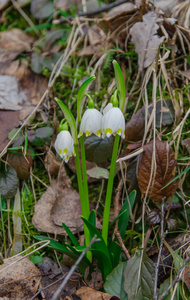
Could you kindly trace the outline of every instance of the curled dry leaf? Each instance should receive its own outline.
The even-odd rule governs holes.
[[[144,134],[145,122],[145,109],[144,107],[139,110],[138,110],[136,114],[134,114],[130,121],[126,123],[125,132],[125,142],[133,141],[134,142],[142,140]]]
[[[69,228],[74,234],[78,232],[82,227],[81,211],[80,202],[80,196],[76,191],[71,188],[71,183],[70,179],[65,171],[64,164],[62,164],[57,181],[52,181],[51,185],[36,204],[35,207],[35,213],[32,220],[33,225],[40,231],[52,233],[57,234],[65,234],[65,231],[62,226],[62,223],[66,224]]]
[[[160,210],[156,208],[157,209],[152,209],[148,214],[146,220],[149,225],[150,226],[154,226],[158,224],[160,224],[161,218],[160,214]]]
[[[21,151],[18,151],[18,154],[12,154],[14,153],[9,154],[8,158],[8,162],[12,168],[13,168],[16,170],[18,178],[22,180],[26,180],[29,176],[30,174],[30,170],[29,170],[32,165],[33,161],[32,158],[31,153],[28,149],[26,156],[25,154],[25,157]]]
[[[190,138],[188,138],[182,141],[182,145],[186,147],[190,155]]]
[[[19,126],[19,113],[18,111],[12,112],[14,111],[0,111],[0,129],[1,127],[0,134],[0,153],[9,141],[8,138],[8,136],[9,134],[12,129]]]
[[[0,293],[1,297],[8,297],[8,299],[15,299],[24,300],[29,299],[37,292],[39,284],[41,279],[40,272],[28,258],[24,258],[18,262],[21,257],[20,255],[16,257],[12,257],[8,259],[5,259],[3,265],[0,266],[1,275],[0,282]],[[10,265],[11,267],[5,268]],[[14,264],[15,261],[18,261]]]
[[[138,110],[136,114],[133,115],[130,121],[126,123],[125,132],[125,142],[134,142],[142,140],[144,135],[145,125],[145,107],[143,106],[142,108]],[[156,126],[157,128],[161,128],[163,126],[170,125],[172,124],[175,117],[175,113],[172,102],[170,99],[164,99],[162,100],[158,100],[156,103]],[[153,105],[151,103],[148,108],[148,112],[147,113],[148,117],[147,124],[148,122],[153,109]]]
[[[145,68],[146,68],[153,62],[156,57],[160,44],[164,41],[165,37],[160,37],[157,35],[157,31],[159,27],[157,23],[158,22],[160,21],[157,16],[154,12],[149,12],[143,16],[143,22],[138,22],[134,24],[130,30],[130,33],[132,37],[131,41],[135,44],[135,49],[138,55],[138,63],[140,71],[142,71],[144,67]]]
[[[118,27],[122,25],[126,26],[125,24],[135,12],[136,10],[136,6],[132,3],[124,3],[112,9],[107,13],[106,17],[102,19],[102,21],[106,28],[113,31],[116,29],[118,29]]]
[[[185,282],[186,285],[190,293],[190,265],[186,265],[184,270],[183,273],[182,279],[184,283]]]
[[[148,195],[153,201],[157,202],[161,202],[163,197],[168,197],[172,196],[175,192],[177,185],[176,181],[164,188],[164,186],[168,184],[174,177],[173,173],[176,165],[176,160],[172,149],[166,142],[162,142],[156,139],[155,144],[155,156],[156,160],[155,163],[152,163],[153,150],[153,141],[152,141],[144,146],[141,161],[139,166],[138,175],[138,182],[142,193],[144,194],[148,191]],[[148,189],[151,173],[151,169],[155,167],[155,170],[153,170],[153,175],[151,180],[149,189]]]
[[[0,33],[0,63],[3,65],[15,59],[18,55],[24,51],[28,50],[29,52],[31,49],[31,45],[34,41],[34,38],[27,34],[23,31],[19,29],[13,28],[15,29],[7,30],[5,31]]]
[[[69,268],[64,265],[61,264],[63,263],[59,263],[59,268],[58,266],[52,259],[48,257],[44,257],[42,262],[37,265],[41,273],[42,274],[43,274],[40,285],[43,290],[43,293],[46,300],[50,300],[52,299],[54,294],[59,287],[60,283],[59,279],[65,275],[66,276],[69,270]],[[71,279],[67,284],[66,283],[65,289],[63,289],[58,299],[62,299],[67,300],[66,296],[69,294],[71,295],[75,294],[77,288],[76,281]],[[44,288],[48,286],[50,287],[48,288]]]
[[[95,289],[88,287],[84,286],[77,290],[76,295],[80,297],[81,300],[119,300],[119,298],[118,297],[109,295],[109,294],[94,290]]]
[[[61,162],[50,149],[49,149],[46,155],[44,163],[45,163],[45,167],[49,174],[55,176],[58,174],[61,163]]]

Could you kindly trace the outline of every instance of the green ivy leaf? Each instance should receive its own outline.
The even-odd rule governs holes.
[[[109,171],[107,169],[96,166],[97,167],[90,168],[92,169],[87,170],[87,173],[90,177],[98,179],[103,178],[108,179],[109,177]]]
[[[53,129],[49,127],[41,127],[43,128],[38,128],[36,131],[35,136],[36,134],[36,137],[42,138],[46,138],[52,136],[53,132]]]
[[[85,145],[85,150],[86,160],[93,162],[100,163],[105,161],[110,158],[111,158],[113,149],[114,141],[113,135],[109,138],[106,137],[103,139],[100,138],[95,135],[92,135],[86,139],[84,143]]]
[[[154,289],[154,281],[155,269],[153,261],[144,253],[142,258],[141,260],[141,255],[142,254],[138,253],[137,254],[127,261],[126,267],[124,271],[124,290],[127,294],[128,296],[128,300],[138,300],[153,299]]]
[[[12,130],[11,131],[8,136],[8,139],[11,140],[16,133],[21,129],[19,128],[15,128]],[[19,132],[13,140],[14,141],[18,140],[18,138],[22,136],[22,135],[21,131],[20,134]]]
[[[126,266],[126,262],[123,262],[119,264],[113,270],[106,278],[106,281],[104,285],[104,288],[106,292],[113,296],[117,296],[119,299],[124,300],[128,300],[127,294],[125,292],[123,288],[123,273]]]
[[[0,175],[0,193],[3,198],[8,199],[9,199],[15,196],[17,189],[19,185],[19,180],[16,172],[12,167],[8,166],[3,171],[3,167],[1,170]]]

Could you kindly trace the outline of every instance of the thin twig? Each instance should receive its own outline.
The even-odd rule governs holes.
[[[134,1],[128,0],[120,0],[115,2],[110,3],[107,5],[103,7],[97,9],[93,11],[85,12],[80,12],[77,14],[79,17],[86,16],[88,17],[93,16],[97,14],[99,14],[103,12],[105,12],[113,8],[125,3],[130,2],[130,3]],[[70,15],[66,18],[65,17],[60,19],[61,20],[55,20],[52,22],[58,24],[65,23],[67,18],[67,20],[72,20],[74,16]]]
[[[121,193],[121,192],[123,185],[123,179],[121,178],[118,185],[116,190],[115,192],[116,196],[115,194],[114,209],[114,218],[118,217],[119,213],[119,201]],[[115,229],[118,229],[118,219],[115,224]]]
[[[165,237],[164,230],[164,202],[166,199],[166,197],[164,197],[162,198],[161,213],[161,239],[159,252],[158,257],[156,268],[155,275],[154,292],[154,300],[157,300],[158,298],[157,292],[158,276],[159,267],[161,258],[162,248],[163,250],[163,245]]]
[[[27,22],[33,29],[36,34],[36,35],[40,36],[40,32],[39,31],[31,20],[23,10],[20,6],[15,0],[11,0],[11,1],[13,5],[18,11]]]
[[[65,286],[75,270],[80,262],[81,262],[84,256],[88,250],[94,242],[98,241],[100,240],[95,238],[97,238],[96,234],[92,239],[90,243],[87,247],[81,254],[80,256],[70,270],[64,280],[61,284],[60,286],[54,294],[52,300],[57,300],[58,298],[58,297]]]
[[[159,299],[160,300],[164,299],[165,297],[169,292],[174,285],[181,280],[181,277],[183,273],[185,267],[190,260],[190,256],[189,256],[185,259],[184,263],[181,268],[180,268],[178,273],[175,279],[174,280],[166,290],[161,296]]]
[[[116,236],[119,242],[119,244],[121,247],[127,259],[130,259],[131,257],[127,249],[124,244],[119,231],[116,229],[115,228],[114,233]]]

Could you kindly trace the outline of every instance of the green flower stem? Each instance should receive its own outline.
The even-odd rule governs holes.
[[[116,134],[112,156],[110,170],[106,196],[104,212],[103,219],[102,237],[107,245],[108,233],[109,217],[110,211],[111,201],[113,186],[114,177],[115,169],[116,162],[119,144],[120,136]]]
[[[86,209],[87,219],[89,218],[90,212],[89,202],[88,189],[87,177],[86,166],[85,151],[84,142],[84,138],[83,134],[80,138],[81,155],[82,167],[83,182],[84,192],[85,205]]]
[[[88,220],[89,214],[89,203],[90,202],[86,203],[86,198],[84,195],[84,189],[82,179],[81,169],[80,164],[79,153],[78,144],[73,146],[75,147],[75,150],[76,155],[75,157],[76,169],[78,182],[78,186],[79,190],[81,207],[82,215],[84,218]],[[84,223],[83,224],[84,228],[85,242],[86,246],[89,245],[90,241],[90,233],[88,229]],[[92,258],[91,253],[89,252],[87,252],[87,257],[91,262]]]

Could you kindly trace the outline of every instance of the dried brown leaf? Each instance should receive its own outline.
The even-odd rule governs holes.
[[[131,41],[135,44],[135,51],[137,52],[138,56],[138,63],[140,71],[142,71],[144,67],[145,68],[146,68],[153,62],[156,57],[160,44],[164,41],[165,37],[160,37],[157,35],[157,31],[159,27],[157,24],[158,21],[160,21],[157,16],[154,12],[149,12],[143,16],[143,22],[138,22],[133,25],[130,30],[130,33],[132,37]]]
[[[51,215],[51,211],[56,199],[56,191],[53,187],[54,186],[55,188],[56,183],[52,181],[52,187],[49,187],[48,188],[45,193],[41,196],[40,200],[35,204],[35,209],[34,207],[35,212],[32,219],[32,222],[38,231],[52,233],[57,235],[58,234],[64,234],[65,232],[63,228],[59,226],[56,226],[52,220]]]
[[[26,96],[30,102],[31,103],[34,105],[37,105],[42,96],[46,90],[47,88],[47,79],[34,73],[28,69],[27,72],[20,82],[20,84],[22,87]]]
[[[110,30],[110,29],[113,31],[122,25],[126,26],[125,24],[131,17],[136,11],[137,8],[136,7],[133,3],[124,3],[114,8],[109,11],[105,18],[102,19],[102,21],[105,27]]]
[[[14,28],[15,29],[7,30],[5,31],[0,33],[0,47],[4,49],[8,49],[10,51],[18,51],[31,50],[31,45],[34,41],[34,38],[27,34],[22,31],[22,30]]]
[[[142,140],[144,135],[145,125],[145,107],[142,107],[142,108],[138,110],[136,114],[133,115],[130,121],[126,123],[125,134],[125,142],[134,142]],[[159,128],[162,126],[170,125],[172,124],[175,117],[175,112],[172,103],[173,102],[169,99],[164,99],[162,100],[158,100],[156,103],[156,127]],[[153,109],[153,105],[151,103],[148,108],[148,117],[147,124]]]
[[[5,31],[0,33],[0,64],[4,64],[13,60],[21,53],[26,50],[30,51],[31,50],[31,46],[34,41],[34,38],[27,34],[22,31],[22,30],[14,28],[15,29],[7,30]]]
[[[58,174],[61,163],[61,162],[50,149],[49,149],[47,153],[44,161],[46,170],[47,170],[50,175],[52,175],[56,176]]]
[[[155,0],[154,3],[154,5],[162,10],[169,16],[170,16],[174,7],[178,4],[179,0]]]
[[[10,0],[1,0],[0,3],[0,10],[1,10],[8,4]]]
[[[161,202],[163,197],[169,197],[173,195],[176,189],[177,185],[175,181],[171,184],[165,188],[163,187],[167,184],[174,178],[173,172],[176,165],[176,160],[172,148],[168,146],[167,142],[162,142],[156,139],[155,144],[155,150],[156,164],[155,171],[153,171],[153,177],[151,180],[150,187],[148,191],[148,195],[153,201],[157,202]],[[151,170],[154,166],[154,163],[152,166],[153,146],[153,141],[150,142],[143,147],[143,151],[138,173],[138,182],[142,193],[145,194],[149,185],[150,178],[151,174]]]
[[[18,178],[22,180],[26,180],[29,176],[30,174],[30,170],[29,170],[32,165],[33,161],[32,160],[31,152],[28,150],[26,155],[24,156],[22,152],[20,151],[18,151],[18,154],[12,154],[14,153],[9,154],[8,158],[8,162],[12,168],[13,167],[16,170]]]
[[[81,215],[80,196],[76,191],[71,188],[71,183],[70,179],[66,173],[65,169],[62,163],[59,174],[58,179],[56,184],[55,180],[43,195],[35,206],[35,213],[32,220],[33,224],[39,231],[48,232],[56,234],[64,234],[65,232],[62,226],[62,223],[65,223],[70,229],[73,233],[77,232],[81,229],[82,223]]]
[[[9,141],[8,139],[8,135],[12,129],[19,126],[19,113],[17,110],[16,112],[10,111],[0,111],[0,129],[1,127],[0,134],[0,153]]]
[[[189,80],[190,80],[190,69],[189,69],[185,71],[181,71],[180,74],[185,77]]]
[[[186,138],[188,139],[182,140],[182,145],[186,147],[190,155],[190,138]]]
[[[12,265],[8,268],[4,270],[3,269],[12,263],[18,260],[21,256],[13,257],[4,260],[4,264],[0,266],[1,275],[0,280],[0,295],[5,297],[6,295],[10,299],[29,300],[37,292],[39,284],[41,279],[40,272],[28,258],[25,258],[18,262]]]
[[[9,110],[21,110],[23,107],[23,105],[29,105],[28,99],[25,94],[23,90],[19,85],[18,79],[14,76],[2,75],[0,75],[0,83],[1,87],[0,94],[0,109]]]
[[[134,114],[130,121],[126,123],[125,132],[125,142],[127,142],[131,141],[136,142],[142,140],[144,134],[145,122],[145,109],[144,107],[139,110],[138,110],[136,114]]]
[[[118,297],[109,295],[109,294],[94,290],[95,289],[88,287],[84,286],[77,290],[76,295],[80,297],[81,300],[115,300],[119,299]]]
[[[8,63],[3,66],[0,71],[1,74],[4,75],[14,76],[19,79],[22,79],[25,75],[27,71],[27,64],[26,60],[22,59],[24,60],[16,60]]]
[[[186,265],[184,270],[183,273],[182,279],[183,281],[186,285],[190,293],[190,265]]]
[[[44,287],[43,293],[45,297],[46,300],[50,300],[52,299],[54,294],[59,287],[60,285],[60,281],[58,281],[59,279],[68,273],[69,269],[68,267],[59,263],[60,268],[52,259],[48,257],[44,257],[42,262],[37,265],[40,271],[43,275],[41,281],[41,286],[42,290]],[[57,299],[65,299],[66,295],[70,294],[71,295],[75,294],[77,287],[75,282],[76,281],[71,279],[66,285],[64,290],[62,290],[62,291],[59,298]],[[48,288],[44,288],[48,286],[50,287]]]

